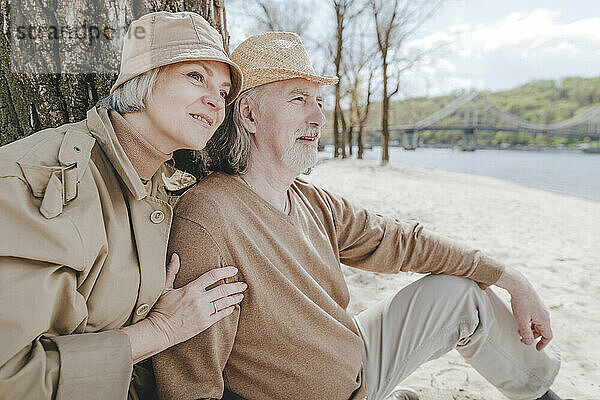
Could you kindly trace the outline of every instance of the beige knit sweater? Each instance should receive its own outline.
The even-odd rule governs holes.
[[[169,252],[177,252],[183,262],[175,285],[182,286],[214,267],[233,265],[240,269],[239,278],[249,284],[245,299],[234,313],[199,335],[156,356],[153,360],[160,396],[164,399],[222,398],[225,389],[245,399],[297,399],[334,400],[363,399],[367,394],[361,363],[361,341],[347,309],[349,294],[339,263],[371,271],[387,273],[409,271],[453,274],[470,278],[485,285],[495,283],[504,267],[477,251],[468,249],[429,232],[416,222],[402,222],[353,206],[345,200],[299,179],[290,187],[291,209],[289,215],[283,214],[242,183],[228,175],[216,172],[186,193],[177,206],[172,229]]]

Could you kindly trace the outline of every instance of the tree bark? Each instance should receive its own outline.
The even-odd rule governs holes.
[[[16,73],[10,56],[20,56],[22,49],[11,41],[16,33],[16,26],[10,26],[17,15],[16,8],[23,16],[19,20],[35,26],[60,27],[65,21],[74,21],[78,24],[89,15],[99,15],[98,21],[102,21],[108,26],[122,26],[125,21],[127,26],[131,21],[148,12],[164,10],[171,11],[194,11],[201,15],[222,34],[226,50],[229,44],[229,37],[226,27],[224,0],[105,0],[101,2],[89,2],[85,0],[75,0],[68,2],[59,2],[53,0],[13,0],[0,0],[0,10],[4,29],[0,34],[0,115],[1,121],[0,146],[26,136],[38,130],[84,119],[88,110],[109,93],[110,88],[118,73],[119,61],[110,56],[96,60],[98,66],[97,71],[78,71],[75,67],[80,57],[86,57],[88,49],[84,40],[65,40],[68,51],[60,57],[57,48],[58,40],[47,40],[43,43],[31,42],[36,52],[44,58],[44,63],[24,63],[25,73]],[[186,155],[177,154],[176,161],[190,163],[190,152]],[[14,13],[11,21],[11,5]],[[49,66],[58,68],[54,72]],[[56,73],[62,70],[70,73]]]

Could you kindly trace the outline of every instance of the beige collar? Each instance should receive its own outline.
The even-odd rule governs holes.
[[[124,149],[120,144],[106,109],[94,107],[88,111],[86,122],[88,129],[96,140],[104,152],[114,168],[135,198],[139,200],[145,198],[148,194],[137,172]],[[196,180],[192,175],[174,168],[167,163],[163,163],[159,168],[161,181],[159,184],[163,186],[167,183],[166,188],[171,191],[181,190],[194,184]]]

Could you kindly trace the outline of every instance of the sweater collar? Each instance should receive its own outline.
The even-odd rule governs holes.
[[[151,143],[118,112],[111,110],[108,114],[116,135],[116,137],[143,183],[149,182],[164,162],[172,158],[172,153],[167,154],[162,152]]]

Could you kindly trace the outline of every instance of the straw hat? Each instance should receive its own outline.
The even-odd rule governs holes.
[[[250,37],[240,44],[231,54],[231,59],[243,70],[244,78],[242,91],[271,82],[296,78],[302,78],[323,85],[330,85],[338,83],[338,78],[334,76],[320,76],[315,73],[305,48],[299,36],[295,33],[283,32],[267,32]]]
[[[174,13],[162,11],[147,14],[132,23],[124,39],[120,71],[117,81],[111,88],[110,93],[124,83],[137,76],[154,68],[184,61],[218,61],[228,64],[230,68],[232,86],[227,101],[228,105],[236,98],[242,87],[242,74],[240,68],[229,58],[224,50],[222,36],[203,18],[198,14],[191,12],[180,12]]]

